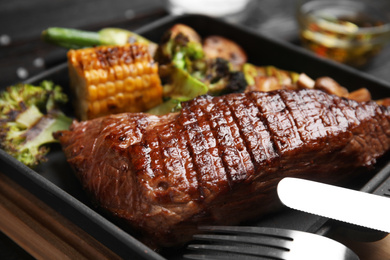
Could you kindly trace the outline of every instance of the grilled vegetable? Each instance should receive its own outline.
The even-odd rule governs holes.
[[[348,90],[344,87],[340,86],[335,80],[329,77],[322,77],[317,79],[316,79],[314,87],[315,89],[319,89],[329,94],[333,94],[342,97],[347,97],[348,95]]]
[[[165,83],[163,90],[163,95],[165,99],[164,103],[153,108],[147,112],[151,114],[160,115],[166,114],[172,112],[178,112],[181,108],[181,102],[190,100],[200,95],[208,94],[207,93],[209,89],[207,85],[193,77],[186,71],[182,69],[178,68],[174,66],[168,66],[164,68],[169,71],[164,72],[169,75],[169,79]]]
[[[67,130],[73,120],[59,110],[59,106],[67,102],[67,97],[62,91],[61,87],[49,81],[43,81],[39,86],[35,86],[27,84],[21,84],[8,87],[0,96],[0,148],[20,161],[30,167],[32,167],[46,160],[46,155],[50,149],[46,144],[57,142],[53,137],[51,133],[61,130]]]
[[[341,97],[345,97],[359,102],[370,101],[371,99],[371,94],[367,88],[363,88],[350,92],[344,87],[340,85],[333,79],[329,77],[321,77],[315,80],[303,73],[299,74],[295,72],[292,72],[279,69],[272,66],[259,67],[252,64],[246,63],[243,67],[246,79],[249,84],[245,91],[247,92],[252,91],[264,91],[264,92],[281,89],[319,89],[329,94],[333,94]],[[382,101],[378,101],[379,105]]]
[[[246,91],[267,91],[286,88],[289,89],[296,89],[299,77],[299,73],[279,69],[273,66],[258,66],[248,63],[243,66],[243,71],[247,82],[249,86]]]
[[[211,54],[205,56],[204,46],[202,46],[200,36],[191,28],[185,25],[177,24],[167,31],[162,40],[156,53],[156,59],[161,65],[160,75],[163,80],[164,86],[168,86],[166,93],[172,93],[171,89],[175,89],[175,95],[180,94],[185,97],[191,83],[195,89],[193,92],[198,92],[201,88],[205,88],[200,85],[206,86],[205,92],[200,90],[201,94],[219,95],[234,92],[243,92],[247,84],[242,72],[234,70],[230,60],[225,57],[218,57],[218,55],[211,56]],[[213,47],[209,43],[208,47],[210,52]],[[230,44],[238,48],[240,47],[229,41]],[[191,94],[190,99],[195,98]],[[182,90],[181,86],[185,86]],[[183,93],[180,93],[181,89]]]
[[[153,56],[156,49],[157,45],[151,41],[133,32],[126,30],[118,28],[105,28],[97,32],[87,31],[75,29],[68,28],[54,27],[50,27],[42,32],[42,37],[45,41],[65,48],[72,49],[78,49],[88,47],[92,47],[102,45],[122,45],[135,42],[144,43],[149,45],[149,50]]]
[[[208,59],[206,69],[205,75],[202,80],[209,86],[208,94],[216,96],[217,95],[222,95],[230,93],[235,93],[244,92],[247,86],[247,83],[243,73],[240,71],[236,71],[232,70],[231,66],[229,61],[222,58],[216,58],[212,59]]]
[[[371,100],[371,94],[367,88],[360,88],[360,89],[353,91],[349,93],[348,92],[347,98],[350,99],[360,102],[366,102]],[[379,103],[378,101],[377,103]]]
[[[182,102],[176,99],[168,99],[168,100],[161,104],[147,111],[147,113],[155,115],[164,115],[170,113],[174,113],[180,111],[182,108],[181,103]]]
[[[213,35],[208,37],[204,39],[203,48],[205,55],[208,59],[222,58],[228,61],[232,66],[233,70],[241,70],[243,65],[247,62],[247,56],[244,50],[236,43],[230,40],[220,36]]]
[[[68,51],[68,64],[70,76],[72,92],[74,96],[74,105],[76,114],[79,119],[84,120],[114,113],[127,112],[138,112],[145,111],[161,103],[162,101],[162,88],[160,79],[158,73],[158,66],[149,54],[147,44],[135,43],[118,46],[103,46],[92,48],[73,50]]]
[[[194,36],[194,31],[187,26],[181,25],[180,24],[174,26],[169,30],[163,36],[156,52],[155,59],[162,65],[172,65],[176,67],[188,71],[190,74],[198,70],[199,70],[197,63],[201,63],[198,65],[204,66],[204,54],[203,49],[198,36]]]
[[[201,38],[199,34],[192,28],[184,24],[182,24],[178,23],[171,27],[169,31],[170,37],[171,38],[173,38],[177,36],[175,35],[181,34],[185,35],[188,39],[190,42],[194,42],[201,43]]]
[[[164,96],[181,101],[187,101],[196,97],[200,95],[206,94],[209,88],[202,82],[193,77],[186,71],[176,67],[171,67],[170,78],[171,81],[164,86]]]

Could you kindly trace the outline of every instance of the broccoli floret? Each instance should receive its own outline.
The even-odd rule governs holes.
[[[181,102],[190,100],[200,95],[206,94],[209,88],[202,82],[193,77],[186,71],[182,69],[177,68],[173,66],[170,66],[165,69],[169,69],[169,79],[166,83],[163,90],[164,92],[165,102],[158,106],[148,111],[148,113],[160,115],[172,112],[178,112],[181,108]]]
[[[174,36],[171,35],[171,30],[165,34],[154,58],[160,63],[159,74],[164,86],[164,98],[167,100],[162,104],[153,109],[152,109],[147,112],[154,114],[164,114],[170,112],[180,110],[180,102],[186,101],[207,93],[208,89],[206,85],[191,74],[198,70],[197,63],[201,64],[204,62],[202,45],[197,42],[191,41],[187,36],[180,32]]]
[[[155,60],[159,62],[159,64],[166,65],[168,64],[184,70],[191,73],[197,70],[198,62],[203,63],[204,54],[203,49],[201,43],[192,41],[187,36],[180,32],[172,38],[170,30],[164,36],[158,48],[155,56]]]
[[[46,155],[49,151],[47,144],[57,142],[51,134],[56,131],[68,129],[72,121],[72,119],[64,114],[60,109],[60,106],[68,101],[67,95],[63,93],[61,87],[50,81],[42,81],[39,86],[27,84],[20,84],[8,87],[5,91],[0,94],[0,148],[14,157],[29,167],[33,167],[46,160]]]

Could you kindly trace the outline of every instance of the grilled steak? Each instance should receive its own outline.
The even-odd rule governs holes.
[[[184,104],[181,113],[158,116],[140,113],[130,113],[107,116],[88,121],[74,123],[69,131],[56,132],[55,136],[61,143],[67,158],[84,187],[98,205],[142,233],[148,241],[159,247],[173,246],[188,241],[195,231],[196,224],[236,224],[242,221],[256,218],[278,207],[279,203],[275,190],[279,180],[286,176],[300,177],[331,183],[340,183],[353,177],[359,168],[372,166],[378,157],[384,154],[390,146],[389,108],[380,106],[373,102],[360,103],[330,95],[318,90],[304,90],[296,91],[280,90],[266,93],[252,92],[241,94],[232,94],[220,97],[201,96]]]

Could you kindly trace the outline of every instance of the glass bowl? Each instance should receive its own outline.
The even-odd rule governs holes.
[[[355,67],[361,67],[365,65],[383,49],[390,41],[390,0],[383,1],[379,0],[372,1],[355,0],[351,1],[341,0],[297,0],[297,18],[302,46],[312,51],[321,57],[325,57]]]

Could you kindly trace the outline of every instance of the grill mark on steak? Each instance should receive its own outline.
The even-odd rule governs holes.
[[[214,103],[205,106],[208,102],[210,97],[206,96],[203,96],[195,101],[194,101],[197,105],[197,109],[201,110],[202,117],[199,118],[201,122],[207,125],[208,131],[211,134],[210,137],[213,142],[213,147],[215,147],[215,151],[217,156],[219,163],[223,170],[223,175],[226,182],[223,186],[232,187],[232,180],[231,176],[229,172],[229,168],[225,161],[223,155],[222,157],[223,152],[221,148],[221,144],[218,138],[218,130],[214,129],[216,124],[214,118],[215,109],[219,112],[218,103]]]
[[[281,106],[284,106],[284,110],[291,125],[292,131],[296,133],[296,137],[300,139],[299,143],[304,143],[308,141],[312,141],[312,148],[316,147],[316,139],[311,137],[319,133],[315,132],[319,129],[309,129],[312,131],[309,135],[306,130],[300,129],[299,123],[302,115],[297,113],[300,109],[302,113],[300,103],[298,107],[297,101],[299,103],[299,98],[291,92],[279,92],[278,95],[280,100]],[[311,122],[306,120],[306,126],[309,126]]]
[[[269,132],[265,130],[265,126],[259,117],[260,113],[249,94],[244,96],[237,96],[224,101],[229,106],[230,112],[236,124],[237,130],[243,146],[250,157],[250,165],[247,166],[249,174],[248,178],[260,169],[260,167],[266,163],[271,164],[271,160],[278,156],[273,152],[272,157],[270,151],[274,151],[271,143],[271,150],[263,144],[269,144],[270,142]]]
[[[332,150],[337,149],[337,146],[329,147],[329,138],[335,135],[335,133],[340,134],[341,139],[345,140],[351,136],[348,134],[343,134],[346,130],[346,128],[340,127],[335,127],[336,118],[328,108],[330,106],[335,104],[329,100],[323,100],[319,103],[321,93],[315,93],[305,90],[297,92],[281,92],[280,94],[285,102],[286,106],[294,121],[301,140],[305,143],[311,143],[310,149],[317,154],[317,156],[328,153]],[[333,143],[336,140],[332,140]]]
[[[356,111],[353,109],[356,109],[356,105],[355,102],[350,102],[346,101],[348,102],[337,102],[336,105],[340,110],[340,111],[347,120],[348,124],[346,127],[346,128],[351,127],[353,127],[359,124],[360,122],[358,118],[357,119]],[[349,106],[353,106],[353,108],[351,107]]]
[[[257,137],[257,133],[253,132],[254,127],[251,123],[248,115],[243,107],[242,103],[243,99],[232,98],[231,100],[225,100],[226,104],[229,106],[230,112],[233,118],[236,123],[240,137],[246,150],[250,156],[251,164],[253,167],[253,171],[249,174],[253,174],[259,167],[250,142],[248,139],[247,132],[245,132],[245,128]],[[245,111],[244,113],[240,113],[240,111]],[[245,119],[247,119],[246,121],[245,123]]]
[[[196,134],[201,135],[200,128],[194,119],[194,117],[189,110],[183,109],[182,112],[182,117],[180,123],[183,128],[184,132],[184,136],[186,143],[186,148],[189,152],[190,164],[188,165],[191,170],[187,175],[187,179],[192,181],[193,185],[196,189],[196,191],[194,190],[192,195],[194,199],[199,201],[204,199],[204,193],[200,184],[201,180],[199,167],[196,160],[196,151],[193,146],[195,142],[193,139]],[[191,127],[193,129],[191,132]]]
[[[243,167],[243,172],[239,172],[234,176],[233,180],[241,182],[242,181],[249,181],[253,177],[254,171],[254,164],[245,144],[239,128],[238,126],[238,122],[234,116],[233,109],[228,103],[225,99],[222,99],[222,110],[227,122],[228,127],[229,125],[231,135],[233,140],[232,147],[233,149],[237,150],[238,156],[240,163]]]
[[[358,127],[364,122],[371,121],[371,124],[367,124],[369,127],[377,123],[371,118],[374,114],[369,112],[372,103],[362,104],[351,100],[347,100],[343,99],[345,102],[336,102],[337,106],[340,112],[345,118],[348,123],[348,131],[350,136],[354,136],[352,137],[347,148],[348,150],[350,146],[356,146],[355,150],[363,149],[365,150],[369,149],[369,151],[365,157],[364,156],[356,155],[356,160],[360,160],[368,165],[375,163],[375,151],[383,148],[380,144],[378,148],[378,144],[379,140],[374,140],[371,135],[376,131],[373,129],[367,129],[367,127]],[[341,99],[337,97],[334,100]]]
[[[186,171],[185,178],[188,184],[188,191],[184,190],[183,192],[188,192],[189,198],[187,199],[200,200],[200,195],[198,175],[193,159],[194,158],[189,137],[186,133],[185,128],[186,123],[185,122],[186,116],[184,116],[188,111],[183,109],[183,117],[181,118],[177,118],[177,124],[171,123],[175,129],[177,140],[177,146],[179,150],[181,158],[182,163]]]
[[[152,188],[151,182],[155,176],[159,174],[160,169],[158,167],[154,167],[156,171],[153,171],[153,165],[159,157],[157,153],[153,149],[151,146],[153,146],[153,139],[155,142],[156,134],[151,131],[146,140],[141,141],[130,146],[129,147],[128,153],[131,161],[130,166],[130,172],[133,172],[134,180],[133,178],[134,183],[133,184],[138,191],[137,193],[139,197],[136,201],[137,206],[141,208],[143,198],[150,198],[149,201],[151,201],[156,197],[155,192]],[[152,156],[155,156],[153,161]]]
[[[390,114],[389,109],[390,111],[390,108],[386,107],[379,107],[377,110],[379,109],[381,112],[380,114],[381,118],[381,122],[383,122],[384,123],[382,127],[385,137],[389,137],[390,135],[390,119],[386,117],[386,113],[387,111],[389,115]],[[386,147],[388,149],[390,148],[390,144],[387,144]]]
[[[382,115],[383,113],[380,108],[377,108],[370,103],[365,104],[359,104],[359,108],[358,108],[356,113],[359,120],[372,121],[372,123],[367,128],[363,128],[363,132],[361,134],[362,138],[357,134],[357,141],[359,142],[363,149],[370,149],[370,153],[374,155],[380,150],[388,150],[388,144],[381,141],[388,137],[386,135],[386,131],[381,124],[386,125],[387,119],[380,116],[380,119],[384,121],[380,123],[377,119],[373,117],[375,114]],[[370,143],[371,145],[366,144]]]
[[[215,111],[219,111],[218,103],[209,104],[210,97],[206,96],[203,96],[198,99],[191,102],[191,106],[195,109],[197,109],[199,115],[202,115],[198,119],[203,125],[205,129],[205,134],[208,138],[207,139],[209,145],[210,153],[213,159],[214,165],[215,176],[209,176],[215,178],[208,181],[210,181],[221,188],[219,189],[224,189],[232,185],[232,181],[231,177],[229,173],[229,168],[222,154],[221,144],[218,138],[218,134],[219,132],[215,127],[216,124],[214,116]],[[215,179],[219,177],[223,180],[219,185],[215,183]]]
[[[324,108],[321,118],[327,123],[328,132],[327,139],[327,144],[331,143],[334,145],[326,145],[324,152],[333,152],[338,149],[339,145],[342,144],[351,138],[352,133],[347,129],[350,125],[348,118],[344,114],[338,103],[344,103],[344,100],[336,96],[331,97],[322,91],[318,92],[306,91],[312,99],[317,100],[317,103],[321,104]],[[330,139],[337,134],[338,138],[330,140]]]
[[[188,200],[192,200],[196,197],[198,201],[199,197],[198,183],[197,174],[194,168],[193,160],[191,155],[190,148],[188,140],[185,135],[181,129],[179,129],[179,125],[175,125],[175,131],[177,138],[177,146],[179,154],[182,163],[186,172],[184,177],[187,181],[188,187],[188,196],[189,194]]]
[[[378,115],[379,115],[380,119],[381,120],[377,122],[380,123],[381,123],[379,127],[381,128],[382,137],[379,139],[384,140],[385,140],[386,137],[390,136],[390,121],[386,116],[386,112],[389,112],[385,110],[388,108],[382,107],[377,107],[375,110]],[[381,142],[386,150],[390,148],[390,144]]]
[[[158,197],[165,197],[166,202],[170,201],[174,201],[176,203],[180,203],[183,201],[188,201],[188,193],[189,186],[188,184],[185,169],[178,153],[178,149],[176,144],[178,143],[176,138],[175,129],[171,123],[170,124],[159,126],[155,130],[158,134],[158,148],[161,155],[161,161],[162,166],[161,166],[163,174],[160,179],[156,180],[157,183],[155,185],[161,192],[161,196],[159,193]]]
[[[287,109],[291,115],[294,121],[298,131],[299,135],[303,142],[312,141],[313,148],[316,150],[323,146],[326,142],[327,133],[326,128],[320,116],[320,110],[317,105],[318,103],[311,99],[307,99],[305,94],[308,92],[302,91],[298,93],[294,92],[282,92],[281,96],[285,104]]]
[[[187,202],[192,199],[192,193],[190,180],[188,178],[187,174],[186,161],[189,157],[184,154],[189,152],[179,148],[182,143],[181,137],[177,132],[177,128],[172,124],[167,125],[166,129],[161,132],[160,136],[162,149],[164,150],[164,161],[166,172],[166,177],[168,184],[167,186],[172,190],[170,193],[172,201],[179,203]],[[187,148],[186,143],[184,147]]]
[[[212,126],[212,123],[208,115],[212,110],[216,108],[215,104],[210,104],[209,99],[205,97],[204,99],[200,99],[196,101],[200,116],[198,120],[202,127],[204,135],[209,146],[209,152],[213,161],[213,168],[216,174],[209,176],[208,181],[213,183],[220,188],[218,190],[222,190],[230,186],[231,180],[226,167],[223,160],[220,155],[220,145],[217,138],[215,131]],[[215,180],[220,178],[223,180],[220,184],[215,183]]]
[[[217,167],[223,165],[220,161],[219,149],[219,145],[217,141],[211,133],[212,129],[207,123],[207,119],[203,110],[204,102],[203,98],[198,100],[193,102],[192,101],[190,109],[183,107],[183,114],[186,118],[182,120],[188,120],[193,121],[189,124],[185,125],[185,130],[188,135],[188,141],[190,145],[192,157],[197,175],[199,195],[199,199],[203,200],[217,193],[227,185],[229,181],[226,175],[226,169]],[[215,144],[215,149],[211,145]]]
[[[374,118],[372,118],[376,111],[374,111],[372,105],[368,104],[363,104],[365,105],[359,105],[359,109],[357,111],[357,115],[360,121],[367,120],[372,121],[372,125],[369,125],[369,127],[363,129],[366,131],[362,134],[364,135],[368,135],[370,138],[369,142],[374,145],[375,149],[370,149],[372,154],[375,154],[375,151],[386,149],[380,140],[380,136],[379,136],[381,132],[384,133],[382,129],[378,124],[379,122]],[[364,143],[363,143],[364,147],[371,147]],[[366,110],[366,112],[363,111]]]
[[[323,124],[325,128],[326,134],[326,143],[329,137],[330,136],[336,133],[339,134],[346,131],[343,127],[339,127],[338,124],[337,115],[331,111],[331,106],[334,106],[334,103],[330,100],[326,94],[321,92],[317,93],[314,93],[310,91],[302,91],[303,102],[309,102],[314,104],[315,109],[311,110],[309,109],[307,110],[308,114],[306,115],[309,117],[316,116],[316,112],[317,113]],[[298,93],[301,95],[301,92]],[[344,117],[344,121],[346,120]]]
[[[252,93],[245,94],[244,104],[247,104],[247,106],[239,108],[246,108],[247,114],[253,123],[254,129],[253,133],[247,132],[248,136],[249,134],[248,140],[252,139],[255,132],[257,139],[255,140],[251,141],[251,148],[255,150],[252,152],[256,155],[254,157],[259,168],[267,164],[271,169],[274,164],[274,159],[280,156],[277,150],[275,141],[267,123],[263,115],[258,106],[257,101]],[[258,143],[253,143],[257,140],[260,142]]]
[[[245,166],[242,161],[239,150],[235,145],[234,139],[230,124],[232,119],[228,113],[226,109],[226,105],[222,99],[216,98],[214,107],[206,113],[209,119],[211,128],[214,134],[217,144],[218,149],[227,175],[227,178],[229,182],[229,186],[232,186],[234,182],[240,181],[246,178]]]
[[[262,114],[262,116],[265,120],[266,124],[267,125],[274,143],[279,155],[283,153],[289,154],[290,152],[294,152],[295,148],[302,146],[303,143],[298,132],[294,121],[285,104],[278,93],[278,92],[267,93],[261,92],[252,92],[257,105]]]

